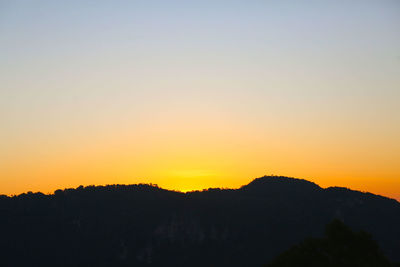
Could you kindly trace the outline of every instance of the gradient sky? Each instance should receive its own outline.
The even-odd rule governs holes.
[[[28,191],[52,192],[56,189],[81,185],[150,182],[165,188],[187,190],[215,187],[238,187],[259,176],[273,174],[305,178],[323,186],[343,186],[400,199],[400,1],[355,1],[135,1],[0,1],[0,194],[17,194]]]

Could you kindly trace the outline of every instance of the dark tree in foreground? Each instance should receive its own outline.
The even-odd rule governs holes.
[[[363,231],[357,232],[353,231],[339,220],[335,220],[326,226],[325,237],[321,238],[313,238],[307,239],[298,245],[294,246],[280,255],[271,263],[266,265],[267,267],[286,266],[324,266],[328,267],[332,266],[366,266],[378,266],[382,267],[387,266],[395,266],[390,263],[384,255],[376,242],[372,239],[371,235]]]

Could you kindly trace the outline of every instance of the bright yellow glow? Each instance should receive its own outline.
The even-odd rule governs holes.
[[[297,125],[293,125],[288,130],[287,125],[277,124],[271,126],[255,125],[250,122],[241,122],[240,127],[232,118],[222,117],[196,117],[197,124],[191,124],[192,118],[181,115],[167,122],[164,117],[153,119],[152,124],[142,125],[140,132],[133,129],[116,129],[109,133],[104,131],[89,137],[83,136],[71,143],[47,140],[32,142],[20,148],[3,161],[2,170],[1,193],[12,194],[33,191],[53,192],[56,188],[74,187],[93,184],[111,184],[154,183],[164,188],[183,191],[198,190],[211,187],[237,188],[249,182],[254,178],[270,174],[291,176],[309,179],[324,187],[333,186],[343,186],[358,190],[367,191],[397,198],[400,186],[399,175],[394,154],[374,154],[367,151],[378,151],[384,141],[367,143],[362,140],[349,139],[345,134],[335,133],[336,140],[327,140],[325,136],[294,130]]]

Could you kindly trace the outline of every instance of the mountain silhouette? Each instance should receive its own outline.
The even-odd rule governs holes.
[[[73,189],[58,190],[52,195],[31,192],[12,197],[0,196],[0,258],[4,266],[261,266],[271,261],[283,252],[307,238],[323,238],[326,225],[336,218],[354,230],[368,232],[381,248],[384,256],[393,261],[400,261],[400,203],[395,200],[369,193],[363,193],[345,188],[333,187],[324,189],[309,181],[285,177],[270,176],[256,179],[239,189],[213,189],[184,193],[166,190],[150,184],[94,186],[80,187]]]

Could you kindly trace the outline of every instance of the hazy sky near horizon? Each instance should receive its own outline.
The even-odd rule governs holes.
[[[336,185],[400,198],[400,2],[384,0],[368,1],[83,1],[0,1],[0,194],[14,194],[29,191],[51,192],[56,189],[81,185],[150,182],[167,188],[186,190],[214,187],[237,187],[265,174],[285,175],[309,179],[324,187]]]

